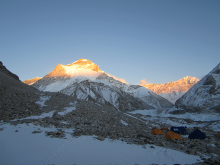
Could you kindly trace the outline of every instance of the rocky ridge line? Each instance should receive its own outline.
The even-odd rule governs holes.
[[[31,85],[35,83],[37,81],[41,79],[43,79],[39,77],[35,77],[37,78],[29,79],[22,82],[28,85]]]
[[[19,81],[20,81],[18,76],[15,74],[11,72],[5,67],[1,61],[0,62],[0,71],[15,79]]]
[[[150,84],[142,85],[145,87],[149,89],[155,93],[157,94],[164,93],[182,92],[186,92],[195,84],[200,80],[194,77],[187,76],[177,81],[171,82],[164,84]]]

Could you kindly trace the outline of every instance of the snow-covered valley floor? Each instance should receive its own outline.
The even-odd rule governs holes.
[[[57,128],[45,128],[38,126],[24,124],[20,124],[15,126],[5,123],[1,123],[0,128],[4,128],[0,133],[0,144],[1,148],[0,153],[0,164],[5,165],[75,165],[73,164],[82,165],[117,165],[125,165],[132,165],[136,164],[143,165],[156,163],[157,164],[192,164],[197,162],[201,162],[201,158],[198,156],[190,155],[174,150],[151,145],[140,146],[132,144],[128,144],[119,140],[114,141],[106,138],[104,141],[100,141],[95,138],[97,136],[83,136],[76,138],[71,135],[73,129],[65,129],[66,135],[64,139],[46,137],[44,131],[53,131]],[[34,134],[32,132],[36,130],[40,130],[43,132]]]
[[[158,111],[154,110],[136,110],[128,113],[134,115],[138,118],[143,120],[149,125],[155,126],[160,128],[161,127],[166,127],[170,128],[170,126],[185,126],[189,128],[196,127],[204,128],[208,128],[216,132],[220,132],[220,115],[218,114],[197,114],[189,113],[174,115],[164,112],[163,111],[158,113]],[[187,122],[186,119],[189,120],[191,120],[191,122]]]

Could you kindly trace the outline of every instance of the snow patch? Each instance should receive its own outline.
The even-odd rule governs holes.
[[[130,125],[126,122],[122,120],[121,119],[121,123],[126,126]]]
[[[71,111],[76,110],[75,106],[77,102],[76,100],[73,104],[72,101],[69,105],[72,107],[66,107],[64,111],[62,112],[58,112],[59,115],[63,116],[70,112],[73,112]]]
[[[129,114],[128,113],[130,113],[130,112],[126,113],[123,113],[128,116],[138,120],[144,122],[142,120]]]
[[[43,113],[39,116],[32,116],[24,118],[22,119],[35,119],[48,117],[52,117],[54,112],[55,111],[50,111],[52,112],[44,113]]]
[[[160,93],[159,95],[164,98],[168,100],[172,103],[175,104],[176,101],[186,93],[187,92],[175,92],[171,93]]]
[[[51,96],[41,96],[40,99],[40,101],[35,102],[41,106],[41,107],[45,106],[45,102],[50,99]]]
[[[212,125],[208,126],[208,127],[216,132],[220,132],[220,121],[219,121],[212,123]]]
[[[67,107],[66,106],[65,111],[61,112],[58,112],[59,115],[63,116],[70,112],[72,112],[72,111],[77,109],[74,107]]]

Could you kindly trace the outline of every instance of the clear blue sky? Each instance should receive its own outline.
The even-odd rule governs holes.
[[[57,64],[69,64],[81,58],[88,59],[99,65],[100,69],[110,74],[120,78],[124,78],[129,84],[139,84],[141,79],[145,79],[149,82],[154,83],[164,83],[172,81],[176,81],[186,76],[201,78],[215,67],[220,61],[220,0],[183,0],[185,1],[176,0],[86,0],[0,0],[0,59],[7,68],[19,76],[22,81],[28,79],[36,77],[42,77],[53,70]]]

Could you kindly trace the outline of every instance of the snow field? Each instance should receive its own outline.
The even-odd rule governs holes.
[[[83,136],[76,138],[73,137],[69,134],[73,131],[69,129],[63,129],[66,133],[66,139],[61,139],[46,137],[44,131],[55,131],[57,128],[43,128],[38,126],[22,124],[15,126],[7,124],[2,124],[0,127],[5,130],[0,131],[0,147],[1,145],[0,156],[1,164],[8,165],[16,164],[17,165],[56,165],[70,165],[75,164],[80,165],[97,164],[95,165],[112,164],[124,164],[129,165],[140,164],[138,165],[155,163],[160,164],[173,164],[177,163],[182,164],[190,164],[201,161],[199,156],[188,155],[184,153],[177,151],[156,146],[151,147],[151,145],[140,146],[126,143],[118,140],[113,141],[109,139],[105,139],[104,141],[100,141],[94,138],[94,136]],[[39,129],[44,132],[32,135],[33,131]],[[18,129],[18,133],[14,131]]]
[[[51,111],[47,113],[43,113],[39,116],[32,116],[24,118],[21,119],[37,119],[41,118],[50,117],[50,119],[53,115],[55,111],[53,111],[55,110]],[[62,116],[63,116],[70,112],[73,112],[71,111],[76,110],[75,105],[77,102],[75,101],[74,103],[70,103],[69,106],[71,107],[66,107],[64,111],[60,112],[57,113]],[[11,120],[11,121],[15,121],[18,119],[13,119],[15,120]]]

